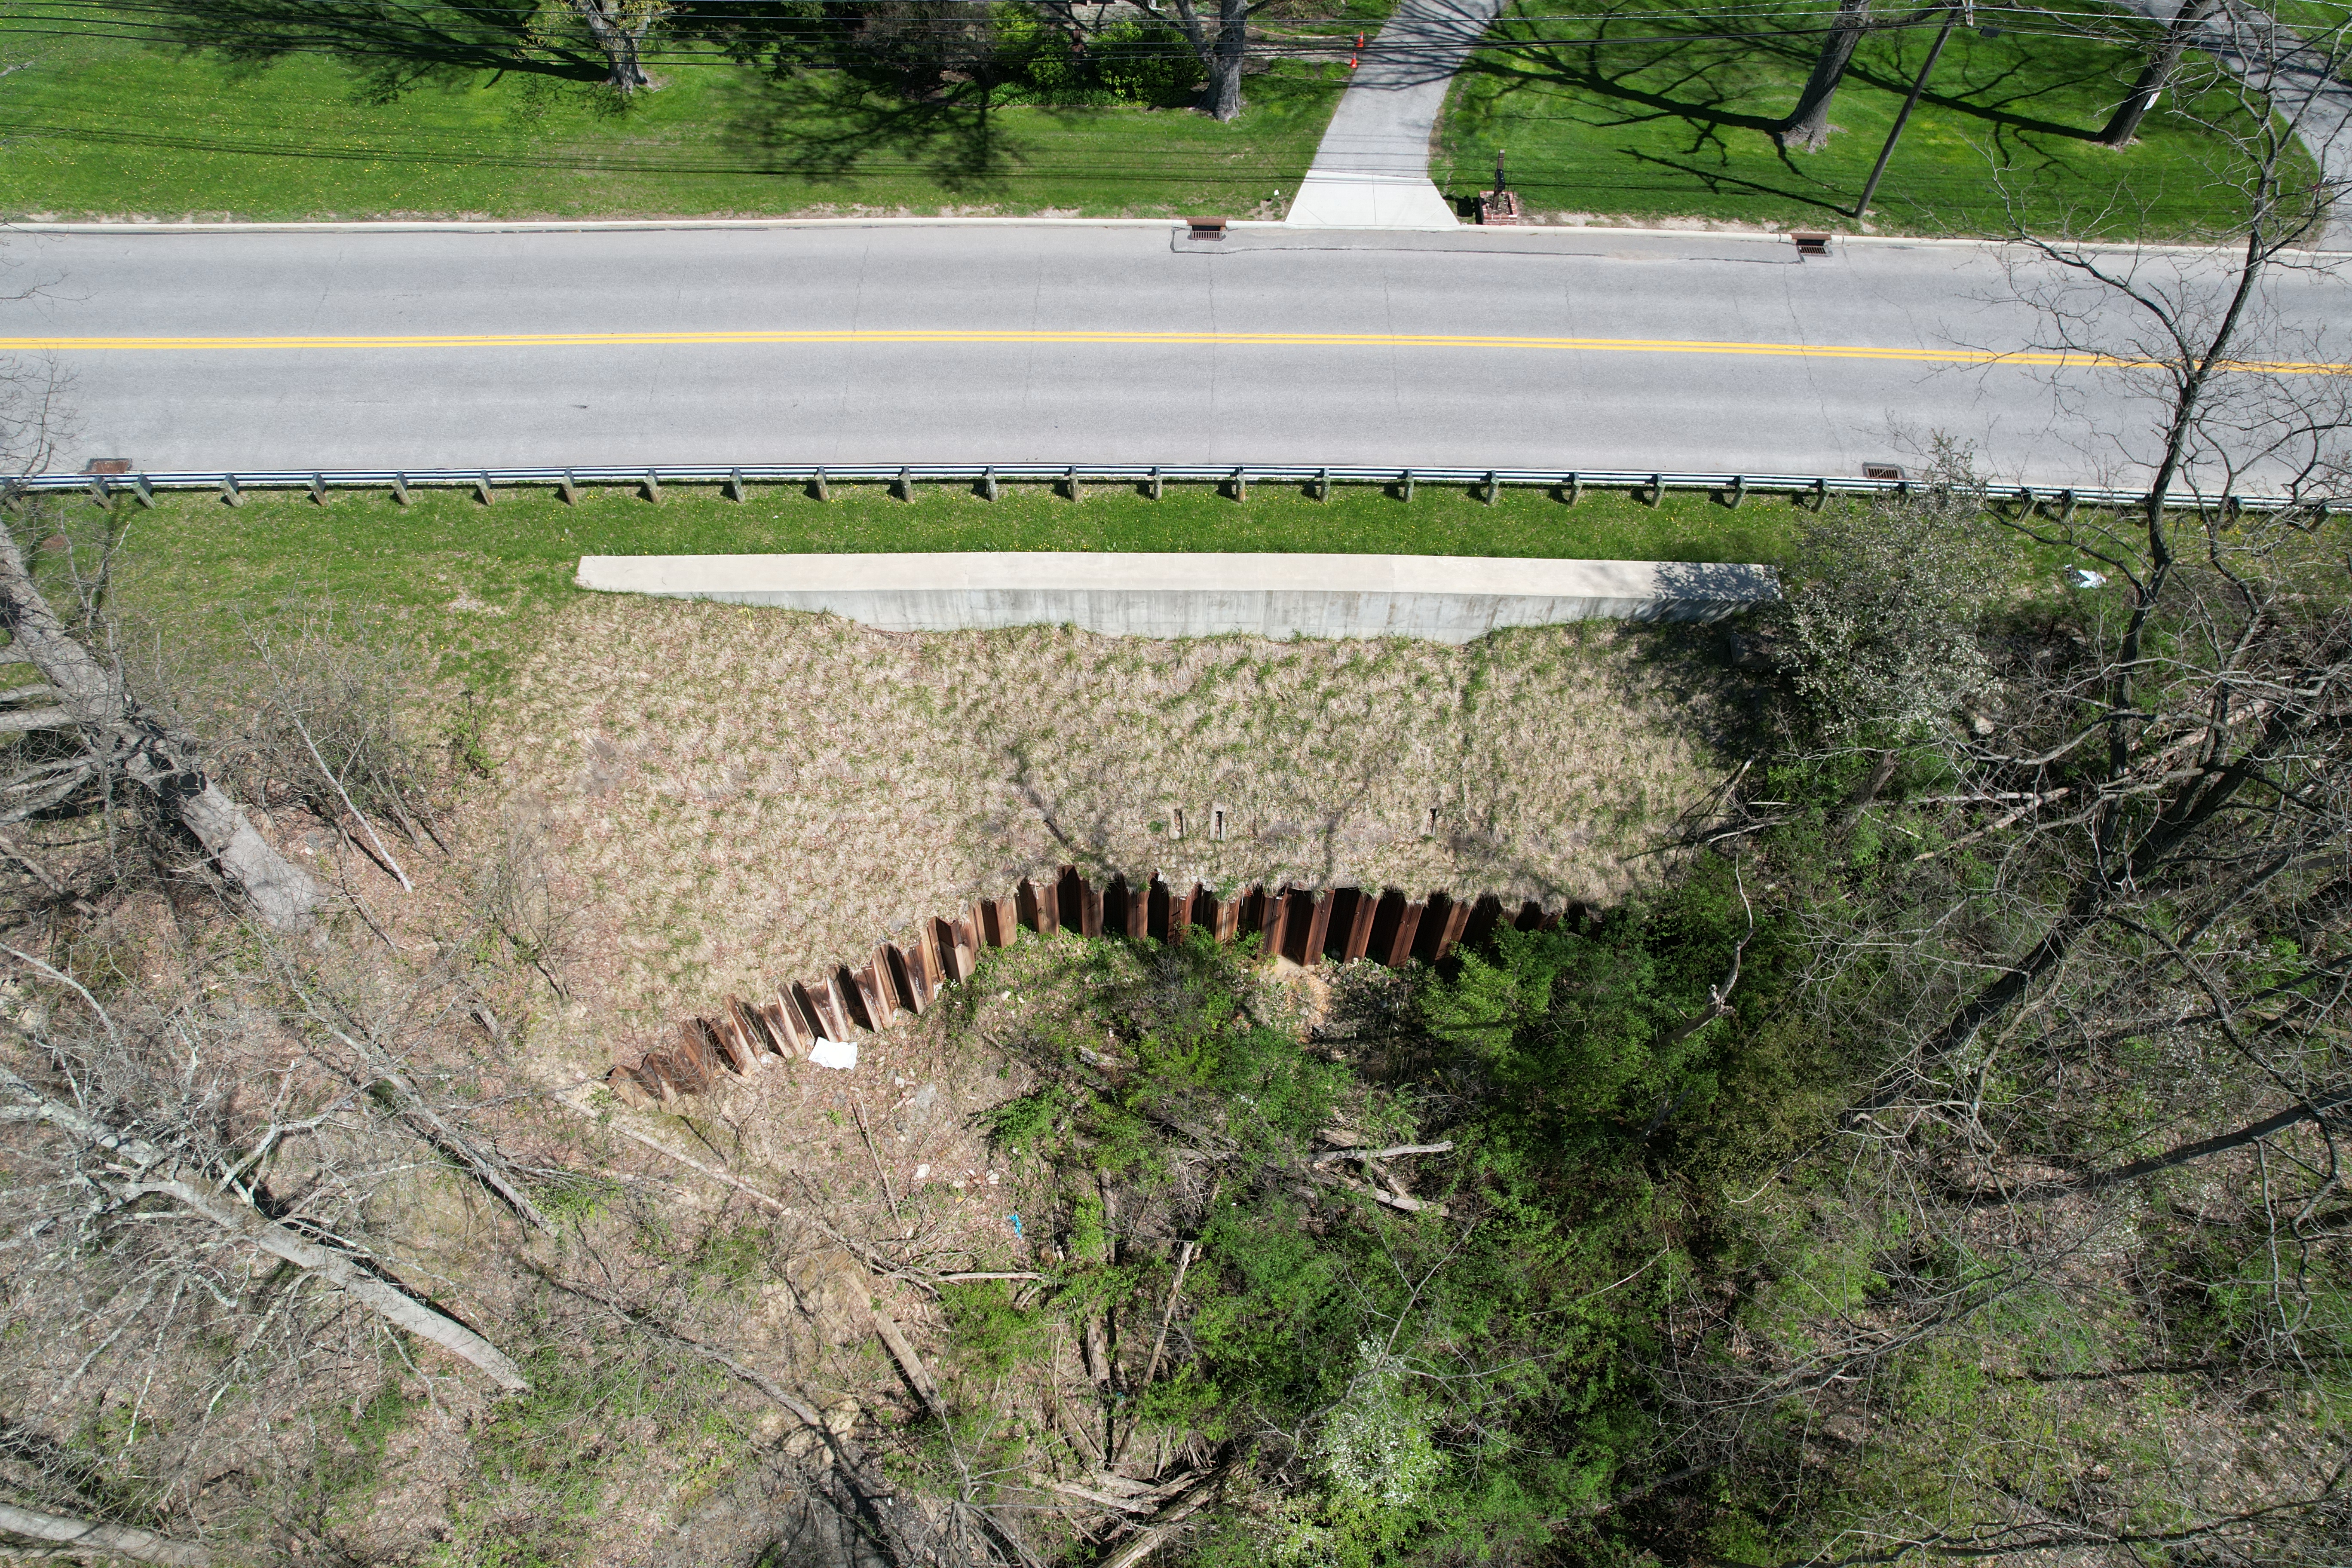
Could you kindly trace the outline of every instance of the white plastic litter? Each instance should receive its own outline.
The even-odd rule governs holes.
[[[2088,590],[2103,586],[2107,580],[2105,574],[2094,570],[2079,567],[2069,567],[2068,577],[2071,584],[2078,590]]]
[[[810,1054],[809,1060],[814,1065],[830,1068],[853,1069],[857,1066],[858,1047],[855,1042],[845,1042],[819,1037]]]

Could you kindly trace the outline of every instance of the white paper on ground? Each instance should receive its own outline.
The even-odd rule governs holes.
[[[810,1054],[809,1060],[816,1066],[844,1069],[853,1069],[857,1066],[858,1047],[855,1042],[845,1042],[819,1037]]]

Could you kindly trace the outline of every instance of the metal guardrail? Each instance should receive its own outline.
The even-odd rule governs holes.
[[[798,482],[824,493],[832,483],[892,485],[967,482],[992,500],[997,484],[1044,483],[1067,487],[1074,498],[1085,483],[1149,485],[1156,496],[1160,484],[1214,484],[1244,498],[1250,482],[1316,486],[1326,498],[1333,485],[1400,486],[1409,496],[1415,484],[1483,487],[1490,502],[1506,488],[1616,490],[1644,496],[1654,505],[1670,490],[1723,492],[1734,505],[1751,492],[1819,500],[1832,495],[1901,495],[1924,487],[1920,479],[1765,473],[1225,464],[793,464],[520,467],[478,468],[189,471],[30,475],[5,481],[5,494],[86,490],[100,502],[125,493],[151,503],[156,491],[216,489],[233,505],[248,490],[306,490],[322,501],[330,489],[390,489],[400,500],[415,489],[473,489],[486,503],[499,488],[553,488],[570,500],[586,487],[643,486],[656,500],[664,485],[718,485],[740,500],[751,483]],[[2147,492],[2107,488],[1989,486],[1988,498],[2003,503],[2111,506],[2146,505]],[[2335,502],[2272,495],[2203,495],[2184,491],[2168,503],[2187,509],[2221,505],[2250,511],[2307,510],[2325,516]]]

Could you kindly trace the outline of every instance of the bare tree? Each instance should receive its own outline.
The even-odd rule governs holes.
[[[2311,510],[2346,479],[2352,395],[2325,366],[2327,332],[2280,296],[2279,278],[2332,278],[2336,263],[2300,248],[2336,195],[2328,178],[2306,182],[2298,141],[2309,123],[2310,100],[2283,101],[2267,75],[2216,73],[2231,104],[2211,128],[2236,140],[2242,158],[2214,190],[2216,207],[2238,212],[2233,256],[2120,249],[2021,231],[2013,234],[2012,285],[2047,325],[2043,341],[2149,416],[2144,426],[2108,431],[2115,456],[2146,477],[2146,500],[2114,515],[2069,509],[2048,520],[2028,506],[2010,525],[2039,543],[2069,551],[2118,581],[2121,604],[2095,617],[2095,654],[2044,682],[2015,716],[2035,733],[2032,747],[1966,747],[1958,752],[1987,793],[2027,803],[2001,815],[2006,831],[2080,833],[2081,871],[2064,909],[2019,962],[1955,1009],[1927,1046],[1931,1060],[1963,1048],[2066,961],[2078,941],[2108,922],[2116,900],[2134,897],[2170,865],[2204,861],[2203,833],[2236,828],[2243,813],[2286,809],[2275,826],[2298,837],[2335,780],[2331,730],[2345,665],[2330,613],[2340,582],[2312,593]],[[2241,513],[2233,496],[2246,482],[2277,487],[2278,499],[2259,517]]]
[[[1860,41],[1872,26],[1872,0],[1838,0],[1838,8],[1824,37],[1822,47],[1796,105],[1774,132],[1783,146],[1814,153],[1827,144],[1831,129],[1828,120],[1831,106]]]
[[[674,9],[668,0],[565,0],[611,64],[607,84],[625,97],[651,83],[640,58],[646,38],[653,27]]]
[[[2076,1547],[2118,1563],[2160,1540],[2137,1516],[2162,1497],[2179,1533],[2228,1561],[2293,1562],[2341,1521],[2343,1458],[2328,1439],[2347,1368],[2342,1284],[2352,1266],[2342,1145],[2352,1121],[2352,588],[2337,537],[2304,514],[2242,515],[2219,505],[2112,516],[2011,515],[2007,525],[2110,567],[2118,584],[1974,625],[1988,678],[1905,752],[1910,765],[1872,805],[1872,868],[1798,910],[1817,1025],[1875,1072],[1816,1152],[1745,1201],[1769,1215],[1763,1275],[1793,1280],[1751,1307],[1695,1290],[1676,1309],[1671,1349],[1655,1370],[1678,1433],[1664,1476],[1731,1465],[1802,1492],[1805,1458],[1786,1439],[1797,1421],[1846,1462],[1929,1463],[1935,1429],[1899,1430],[1910,1379],[1957,1359],[2028,1389],[2061,1374],[2042,1347],[2071,1335],[2097,1373],[2075,1428],[2113,1421],[2119,1438],[2093,1447],[2108,1468],[2071,1512],[2011,1489],[1992,1440],[1974,1437],[1934,1473],[1854,1486],[1829,1514],[1876,1545],[1963,1556]],[[2249,1403],[2295,1412],[2255,1489],[2139,1412],[2141,1384],[2158,1377],[2205,1423],[2242,1433]],[[1765,837],[1765,873],[1784,876],[1808,853]],[[2179,1304],[2220,1295],[2245,1304],[2210,1325]],[[1868,1551],[1824,1549],[1821,1562],[1871,1561]],[[1784,1336],[1763,1327],[1782,1313],[1802,1327]],[[1832,836],[1859,832],[1832,812]]]
[[[2223,249],[2162,251],[2012,232],[2011,296],[2038,309],[2062,406],[2095,432],[2096,458],[2139,502],[2099,508],[1947,480],[1978,515],[1952,525],[2006,531],[2055,580],[1988,604],[1915,602],[1931,625],[1902,641],[1958,648],[1958,686],[1919,680],[1901,658],[1861,661],[1851,684],[1795,670],[1797,766],[1852,760],[1853,708],[1912,717],[1901,766],[1872,780],[1865,810],[1801,818],[1759,797],[1696,837],[1758,843],[1766,867],[1792,867],[1775,833],[1826,835],[1833,858],[1869,867],[1799,908],[1816,1026],[1845,1045],[1870,1080],[1833,1101],[1822,1142],[1744,1201],[1800,1243],[1770,1249],[1753,1307],[1693,1292],[1676,1306],[1659,1384],[1679,1428],[1654,1484],[1733,1466],[1752,1488],[1806,1491],[1808,1447],[1825,1448],[1851,1484],[1825,1512],[1817,1562],[2061,1552],[2122,1563],[2162,1549],[2245,1563],[2305,1561],[2344,1524],[2344,1281],[2352,1271],[2341,1143],[2352,1127],[2352,584],[2339,522],[2352,411],[2320,310],[2333,264],[2305,248],[2335,190],[2312,179],[2298,137],[2326,142],[2306,84],[2248,43],[2235,63],[2195,57],[2197,112],[2232,146],[2210,193]],[[2012,1479],[2032,1438],[1902,1426],[1911,1379],[1959,1360],[1980,1369],[1987,1393],[2064,1384],[2078,1433],[2114,1422],[2099,1471],[2039,1489]],[[2251,1406],[2297,1413],[2265,1455],[2260,1488],[2199,1449],[2200,1429],[2246,1431]],[[1792,616],[1833,627],[1853,590],[1834,571],[1791,574]],[[1888,512],[1851,523],[1889,549],[1916,535]],[[2072,1333],[2089,1368],[2053,1367],[2041,1345]],[[2145,1415],[2157,1382],[2189,1415],[2178,1426]],[[2200,1319],[2180,1303],[2225,1298],[2243,1310]]]
[[[1274,0],[1216,0],[1214,19],[1204,17],[1196,0],[1132,0],[1138,8],[1161,21],[1171,21],[1196,55],[1208,79],[1199,106],[1202,111],[1223,122],[1237,119],[1244,106],[1242,76],[1248,51],[1247,28],[1248,21]]]

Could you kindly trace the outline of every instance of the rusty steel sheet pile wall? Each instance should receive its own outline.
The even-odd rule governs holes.
[[[945,986],[971,977],[984,948],[1010,947],[1023,929],[1045,936],[1066,929],[1088,938],[1180,940],[1197,928],[1222,943],[1261,935],[1267,952],[1304,966],[1366,958],[1395,969],[1416,960],[1434,964],[1458,948],[1477,945],[1499,929],[1552,929],[1576,913],[1528,901],[1510,911],[1497,895],[1459,901],[1442,889],[1415,901],[1396,889],[1252,887],[1227,896],[1197,882],[1182,892],[1156,875],[1138,884],[1118,874],[1099,886],[1066,865],[1051,881],[1023,880],[1010,898],[980,900],[953,916],[923,920],[911,944],[882,943],[859,965],[841,964],[814,981],[784,983],[764,1005],[730,995],[716,1015],[684,1020],[672,1045],[646,1052],[636,1065],[612,1068],[605,1082],[627,1102],[646,1107],[708,1091],[723,1075],[751,1079],[771,1062],[803,1059],[819,1039],[851,1040],[855,1030],[878,1034],[905,1015],[920,1015],[937,1001]]]

